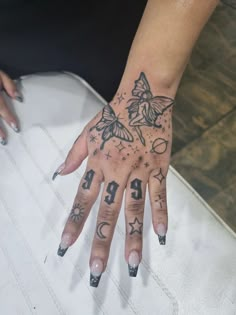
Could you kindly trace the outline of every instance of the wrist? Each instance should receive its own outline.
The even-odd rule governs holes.
[[[123,75],[122,79],[118,88],[117,93],[122,93],[122,91],[131,95],[128,96],[132,96],[131,94],[135,82],[141,73],[144,73],[147,79],[148,79],[149,85],[153,94],[157,96],[165,96],[174,99],[176,95],[177,91],[184,69],[178,72],[170,71],[169,70],[165,71],[159,72],[148,67],[143,67],[141,70],[139,66],[130,70],[127,68]]]

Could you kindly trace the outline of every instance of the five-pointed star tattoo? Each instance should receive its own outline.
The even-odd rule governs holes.
[[[129,224],[131,227],[130,235],[134,234],[135,233],[142,234],[142,231],[143,223],[139,222],[140,221],[136,218],[138,217],[136,217],[133,223],[129,223]]]

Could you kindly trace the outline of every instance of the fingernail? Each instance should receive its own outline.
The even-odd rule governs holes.
[[[15,99],[20,102],[23,102],[23,98],[21,94],[20,94],[17,90],[14,94]]]
[[[64,234],[62,237],[61,242],[60,244],[57,252],[58,256],[59,256],[63,257],[67,251],[71,243],[71,235],[67,234]]]
[[[63,163],[63,165],[62,163],[54,173],[52,177],[52,180],[56,180],[54,179],[62,172],[65,167],[65,163]]]
[[[13,130],[17,133],[21,132],[20,131],[19,127],[16,127],[18,126],[14,123],[11,123],[10,125]]]
[[[94,287],[98,287],[99,282],[103,271],[103,263],[101,259],[95,258],[92,263],[90,270],[90,286]]]
[[[159,223],[157,226],[157,232],[159,240],[160,245],[165,245],[166,243],[166,227],[163,223]]]
[[[0,142],[2,145],[6,145],[7,143],[6,139],[5,139],[1,137],[0,138]]]
[[[132,277],[136,277],[137,275],[139,265],[140,261],[140,259],[139,255],[137,251],[132,251],[129,256],[128,260],[128,264],[129,276]]]

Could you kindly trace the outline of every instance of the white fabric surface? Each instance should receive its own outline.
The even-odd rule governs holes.
[[[21,315],[36,314],[40,315],[75,314],[91,315],[96,314],[116,315],[120,314],[163,315],[175,314],[194,315],[236,315],[236,265],[235,236],[213,215],[208,207],[171,167],[168,176],[169,229],[166,246],[160,246],[151,224],[149,201],[147,198],[145,211],[143,260],[140,266],[137,278],[130,278],[124,256],[124,217],[122,208],[115,233],[107,269],[103,275],[97,289],[89,286],[89,269],[88,264],[91,242],[94,234],[98,201],[91,213],[80,238],[62,259],[56,255],[62,230],[85,167],[85,162],[80,169],[71,175],[51,181],[52,174],[65,157],[74,140],[83,127],[98,111],[102,105],[101,100],[94,94],[77,78],[69,74],[41,74],[22,78],[22,91],[25,99],[24,104],[14,103],[14,107],[21,121],[21,134],[10,133],[8,146],[0,147],[0,315]]]

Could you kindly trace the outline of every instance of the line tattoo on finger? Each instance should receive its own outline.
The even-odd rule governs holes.
[[[142,234],[143,224],[143,223],[139,221],[137,217],[135,217],[134,221],[130,223],[129,224],[131,228],[131,230],[129,234],[131,235],[135,233],[142,235],[140,234]]]
[[[94,170],[90,169],[92,170],[89,170],[86,174],[85,179],[84,177],[85,182],[82,184],[82,188],[86,190],[89,190],[91,186],[95,173]]]
[[[76,203],[73,207],[69,216],[69,219],[74,222],[77,223],[83,218],[84,214],[84,208],[78,203]]]
[[[103,232],[102,230],[104,226],[109,226],[111,225],[107,222],[101,222],[97,225],[96,232],[97,236],[101,239],[106,239],[106,237]]]

